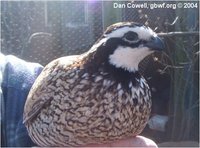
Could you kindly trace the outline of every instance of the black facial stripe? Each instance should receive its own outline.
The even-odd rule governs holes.
[[[94,68],[99,66],[96,66],[102,63],[102,61],[108,61],[110,55],[112,55],[116,49],[120,46],[125,47],[129,47],[134,48],[138,47],[141,43],[141,41],[140,41],[136,43],[130,43],[125,41],[120,38],[112,38],[108,39],[105,43],[103,43],[99,46],[95,52],[90,54],[91,56],[91,58],[88,58],[94,62],[92,62],[93,64],[91,65],[97,65],[92,68],[96,69]]]
[[[135,43],[131,43],[123,40],[124,39],[118,38],[111,38],[110,40],[109,38],[106,44],[106,46],[112,47],[112,49],[116,49],[118,46],[127,47],[135,48],[139,46],[140,44],[144,44],[142,43],[146,41],[139,40],[139,41]]]
[[[123,37],[125,40],[132,41],[137,41],[138,39],[138,34],[132,31],[128,31],[130,32],[125,33]]]

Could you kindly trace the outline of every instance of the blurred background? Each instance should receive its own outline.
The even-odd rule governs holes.
[[[40,63],[44,66],[54,59],[64,56],[83,53],[89,49],[101,35],[108,26],[114,23],[122,21],[132,21],[141,23],[147,25],[160,35],[165,41],[167,47],[165,53],[161,55],[157,53],[146,58],[140,65],[140,70],[148,81],[152,89],[153,103],[152,116],[151,120],[145,129],[141,134],[152,139],[157,143],[161,143],[171,141],[194,141],[199,142],[199,49],[199,1],[158,1],[154,2],[144,1],[101,1],[89,0],[87,1],[1,1],[1,52],[6,55],[12,54],[27,61]],[[171,8],[137,8],[136,5],[144,4],[149,6],[154,3],[159,4],[171,5]],[[115,8],[114,5],[132,3],[135,8]]]

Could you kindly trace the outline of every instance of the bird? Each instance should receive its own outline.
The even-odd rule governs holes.
[[[89,50],[82,54],[63,57],[54,60],[45,66],[43,70],[34,83],[29,93],[24,107],[23,120],[29,135],[33,142],[40,146],[81,146],[91,144],[98,144],[109,143],[121,139],[140,134],[145,127],[149,118],[151,110],[151,94],[150,89],[145,79],[140,73],[138,69],[138,64],[147,56],[156,51],[162,52],[165,47],[163,40],[149,27],[139,23],[133,22],[118,22],[108,27],[103,34],[94,44]]]

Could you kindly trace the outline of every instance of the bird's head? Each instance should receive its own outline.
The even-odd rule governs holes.
[[[109,26],[102,36],[93,46],[89,52],[96,51],[96,55],[99,56],[104,57],[110,65],[114,66],[114,67],[123,69],[130,72],[133,72],[138,70],[138,66],[141,61],[147,56],[155,51],[160,51],[164,49],[164,44],[161,39],[157,36],[157,34],[150,29],[150,28],[140,24],[132,22],[120,22]]]

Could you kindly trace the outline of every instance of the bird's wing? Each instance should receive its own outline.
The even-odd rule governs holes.
[[[69,56],[60,58],[53,61],[48,64],[43,70],[34,83],[30,91],[25,104],[23,118],[23,123],[26,123],[32,119],[40,113],[40,110],[50,103],[53,98],[53,95],[51,96],[51,92],[49,93],[45,93],[44,91],[45,89],[51,82],[52,77],[54,77],[53,73],[56,68],[58,68],[59,65],[63,65],[67,66],[72,64],[74,61],[78,60],[78,57],[80,56],[75,55],[73,56]],[[52,93],[53,94],[53,91]]]

